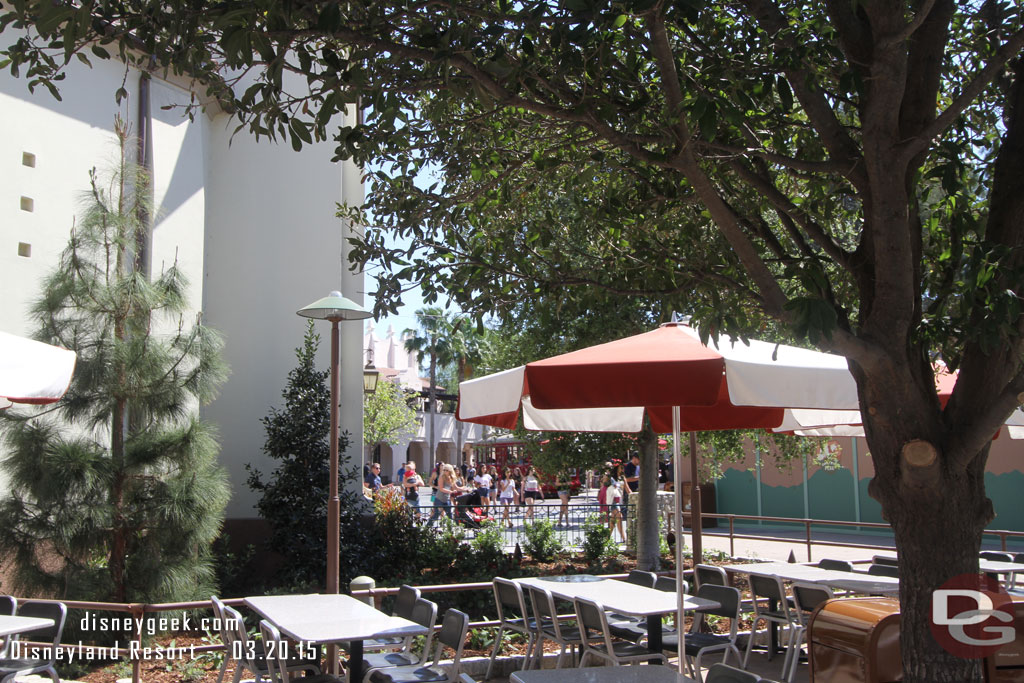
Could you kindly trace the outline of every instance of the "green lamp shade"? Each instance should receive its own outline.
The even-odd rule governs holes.
[[[365,319],[371,317],[372,313],[353,301],[343,296],[337,291],[332,291],[327,297],[320,299],[297,311],[298,315],[309,318],[332,320],[352,320]]]

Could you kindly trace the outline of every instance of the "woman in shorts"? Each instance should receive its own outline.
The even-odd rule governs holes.
[[[560,504],[558,520],[556,524],[556,528],[560,528],[564,518],[565,527],[569,527],[568,511],[568,507],[571,494],[571,481],[568,474],[563,471],[558,474],[557,481],[557,493],[560,500]]]
[[[510,509],[515,502],[517,490],[515,481],[512,477],[510,468],[506,467],[499,484],[500,493],[499,498],[503,512],[501,523],[511,528],[513,525],[509,515]]]
[[[490,478],[490,487],[488,493],[491,504],[496,508],[498,504],[498,484],[499,474],[496,466],[491,465],[488,471]]]
[[[523,490],[522,494],[526,508],[524,519],[534,520],[534,505],[536,500],[542,500],[543,496],[540,481],[537,475],[535,468],[531,466],[528,471],[522,483]]]

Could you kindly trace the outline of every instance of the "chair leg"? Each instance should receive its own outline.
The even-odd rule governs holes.
[[[561,646],[558,657],[556,661],[556,669],[561,669],[562,667],[564,656],[566,652],[566,646],[565,642]]]
[[[219,675],[216,683],[222,683],[226,673],[228,664],[231,660],[226,654],[224,659],[220,668]]]
[[[748,663],[750,654],[752,650],[753,642],[757,631],[756,627],[761,618],[756,615],[753,621],[752,621],[750,633],[746,649],[741,668],[747,670]]]
[[[580,668],[585,668],[588,658],[591,654],[591,650],[586,649],[583,654],[580,661]]]
[[[240,661],[236,660],[236,665],[233,678],[232,683],[238,683],[241,681],[244,667]]]
[[[488,666],[485,676],[486,679],[490,679],[495,659],[502,640],[504,628],[503,624],[498,626],[498,630],[495,638]]]
[[[790,662],[790,668],[788,674],[784,676],[786,683],[792,683],[799,662],[802,644],[803,644],[805,632],[805,628],[801,627],[797,627],[797,630],[794,645],[793,656]]]
[[[49,666],[45,671],[46,674],[48,674],[53,683],[62,683],[60,678],[57,673],[57,672],[53,666]]]
[[[528,669],[541,668],[543,653],[543,645],[544,639],[543,634],[538,634],[536,639],[534,642],[532,652],[528,650]]]

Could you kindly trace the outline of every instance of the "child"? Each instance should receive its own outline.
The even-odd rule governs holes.
[[[502,523],[511,528],[513,525],[509,517],[510,508],[514,502],[517,490],[515,480],[511,477],[511,473],[510,469],[506,467],[499,485],[500,487],[500,501],[503,511]]]

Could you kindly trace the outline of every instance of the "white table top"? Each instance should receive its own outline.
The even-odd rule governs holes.
[[[46,628],[55,625],[54,619],[33,617],[15,616],[0,616],[0,636],[5,636],[23,633]]]
[[[516,671],[510,675],[510,683],[694,683],[694,680],[678,673],[672,666],[602,666],[598,667]]]
[[[333,643],[382,637],[401,637],[426,634],[428,629],[404,618],[388,616],[368,604],[350,596],[325,594],[309,594],[305,595],[259,596],[245,598],[245,604],[273,623],[286,635],[294,640],[311,643]]]
[[[1024,573],[1024,564],[993,560],[979,559],[979,567],[982,572],[995,573],[1010,573],[1019,572]]]
[[[676,612],[677,607],[677,593],[673,591],[662,591],[612,579],[601,579],[594,581],[566,582],[550,580],[558,577],[531,577],[514,580],[525,586],[530,585],[548,590],[554,597],[569,600],[579,597],[595,601],[610,610],[627,616],[649,616]],[[720,606],[718,602],[692,596],[684,596],[684,611],[715,608]]]
[[[776,576],[784,580],[816,583],[836,588],[858,592],[891,594],[899,591],[899,582],[897,578],[885,576],[871,575],[863,573],[824,569],[814,566],[781,562],[726,565],[722,568],[729,572],[751,574],[762,576]]]

